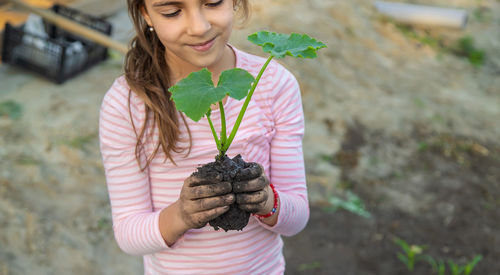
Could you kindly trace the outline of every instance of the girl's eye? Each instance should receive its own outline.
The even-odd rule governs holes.
[[[168,18],[174,17],[178,15],[181,11],[180,9],[176,11],[171,13],[163,13],[162,15]],[[215,7],[221,5],[224,1],[225,0],[221,0],[211,3],[206,3],[207,6],[211,7]]]
[[[206,5],[210,7],[214,7],[219,5],[223,3],[222,2],[225,0],[219,0],[219,1],[212,3],[207,3]]]
[[[163,16],[168,17],[173,17],[177,16],[180,12],[181,11],[180,9],[172,13],[166,13],[162,14]]]

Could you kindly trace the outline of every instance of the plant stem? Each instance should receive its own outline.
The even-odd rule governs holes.
[[[227,140],[222,149],[223,153],[227,151],[234,138],[243,118],[245,112],[247,108],[253,94],[261,77],[263,73],[274,56],[272,54],[267,60],[261,69],[255,81],[248,94],[242,107],[228,139]]]
[[[212,122],[210,118],[210,115],[211,111],[209,110],[206,114],[208,122],[210,126],[214,139],[216,143],[217,147],[218,150],[221,151],[221,143],[218,137]]]
[[[409,271],[413,271],[414,267],[414,257],[413,253],[410,253],[409,257],[408,258],[409,262],[408,260],[408,269]]]
[[[219,105],[221,120],[221,130],[220,137],[221,147],[223,148],[225,143],[226,143],[227,138],[226,127],[226,122],[224,109],[222,101],[219,101]]]

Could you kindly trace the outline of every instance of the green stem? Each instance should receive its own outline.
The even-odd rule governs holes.
[[[408,267],[409,271],[413,271],[414,267],[414,256],[416,256],[412,253],[410,253],[408,259],[409,260],[408,263]]]
[[[245,112],[247,108],[252,96],[263,73],[274,56],[271,55],[267,60],[261,69],[254,83],[249,92],[237,118],[237,119],[228,139],[227,140],[222,149],[223,153],[227,151],[234,138],[243,118]]]
[[[222,101],[219,101],[219,105],[221,120],[221,131],[220,135],[221,139],[220,138],[221,143],[221,147],[223,148],[225,143],[226,143],[227,138],[226,127],[226,122],[224,109]]]
[[[213,136],[217,146],[217,148],[220,152],[221,150],[221,143],[214,128],[213,124],[210,118],[211,109],[206,114]]]

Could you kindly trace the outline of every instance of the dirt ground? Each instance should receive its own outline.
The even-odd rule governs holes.
[[[445,274],[453,274],[447,262],[464,265],[478,255],[483,257],[471,274],[484,275],[500,275],[500,121],[500,2],[496,0],[424,0],[408,2],[467,9],[469,19],[465,29],[409,28],[379,16],[369,0],[253,0],[253,16],[243,29],[235,31],[231,43],[241,49],[257,54],[261,51],[245,40],[247,35],[258,30],[306,33],[328,44],[316,60],[285,59],[280,61],[295,74],[301,86],[306,120],[304,147],[311,211],[311,217],[305,231],[284,240],[288,274],[372,275],[437,274],[426,261],[418,261],[411,273],[396,255],[403,250],[394,241],[396,237],[423,249],[422,253],[446,264]],[[141,274],[142,259],[121,253],[114,242],[110,219],[110,211],[98,145],[97,132],[99,106],[105,91],[121,72],[121,58],[112,58],[60,86],[20,69],[4,64],[0,66],[0,104],[11,100],[22,107],[19,117],[0,114],[0,274]],[[371,216],[367,218],[342,209],[333,212],[331,202],[335,198],[346,199],[351,192],[359,197]],[[115,39],[126,41],[131,33],[126,13],[122,11],[107,19],[115,25]],[[485,55],[481,65],[472,65],[466,56],[477,57],[478,52]],[[474,46],[457,46],[458,40],[471,36]]]

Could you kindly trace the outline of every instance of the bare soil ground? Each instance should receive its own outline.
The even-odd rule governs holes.
[[[414,274],[436,274],[426,262],[417,262],[414,272],[409,272],[396,255],[401,249],[393,240],[398,237],[410,244],[424,246],[423,252],[437,260],[450,261],[463,265],[477,255],[484,256],[471,274],[492,275],[500,274],[500,142],[500,2],[495,0],[412,1],[410,2],[465,8],[471,17],[463,30],[408,28],[381,17],[369,1],[313,0],[253,0],[254,13],[247,25],[233,34],[232,44],[246,51],[262,54],[245,39],[248,34],[263,29],[281,32],[307,33],[329,45],[316,60],[285,60],[280,61],[295,74],[301,85],[306,121],[304,147],[311,208],[311,219],[305,231],[286,239],[287,274],[381,275]],[[99,106],[103,96],[115,77],[121,74],[121,60],[115,57],[61,85],[57,85],[17,68],[0,65],[0,103],[12,101],[22,107],[20,118],[0,114],[0,274],[141,274],[141,258],[126,255],[117,248],[112,233],[109,204],[98,146],[97,131]],[[331,211],[330,200],[335,197],[346,198],[348,191],[357,194],[372,217],[365,218],[344,210]],[[115,38],[126,42],[131,33],[126,13],[122,11],[109,18],[115,26]],[[472,37],[473,48],[485,54],[484,62],[478,66],[471,65],[466,56],[472,52],[456,45],[463,37]],[[445,274],[453,274],[447,265]]]
[[[490,153],[486,156],[472,148],[475,142],[468,138],[430,133],[419,133],[414,137],[430,146],[417,151],[410,156],[410,161],[394,174],[378,178],[373,181],[357,179],[343,163],[342,178],[349,183],[349,189],[361,197],[372,214],[371,218],[364,218],[348,212],[331,212],[326,205],[317,204],[312,207],[310,223],[301,234],[286,240],[286,253],[288,261],[288,274],[354,274],[359,275],[392,274],[437,274],[426,261],[418,262],[414,271],[410,272],[396,257],[396,252],[404,252],[393,240],[398,237],[409,243],[426,247],[423,253],[445,262],[451,260],[457,264],[464,265],[472,260],[478,254],[484,257],[472,274],[499,274],[500,266],[497,260],[500,255],[499,244],[500,213],[498,207],[500,192],[499,154],[500,146],[493,144],[487,144]],[[372,133],[371,140],[363,144],[358,144],[359,148],[376,148],[383,144],[391,144],[396,147],[405,145],[405,140],[399,140]],[[351,154],[354,152],[344,147],[340,152]],[[365,135],[368,133],[356,129],[355,133]],[[452,274],[447,265],[447,274]]]

